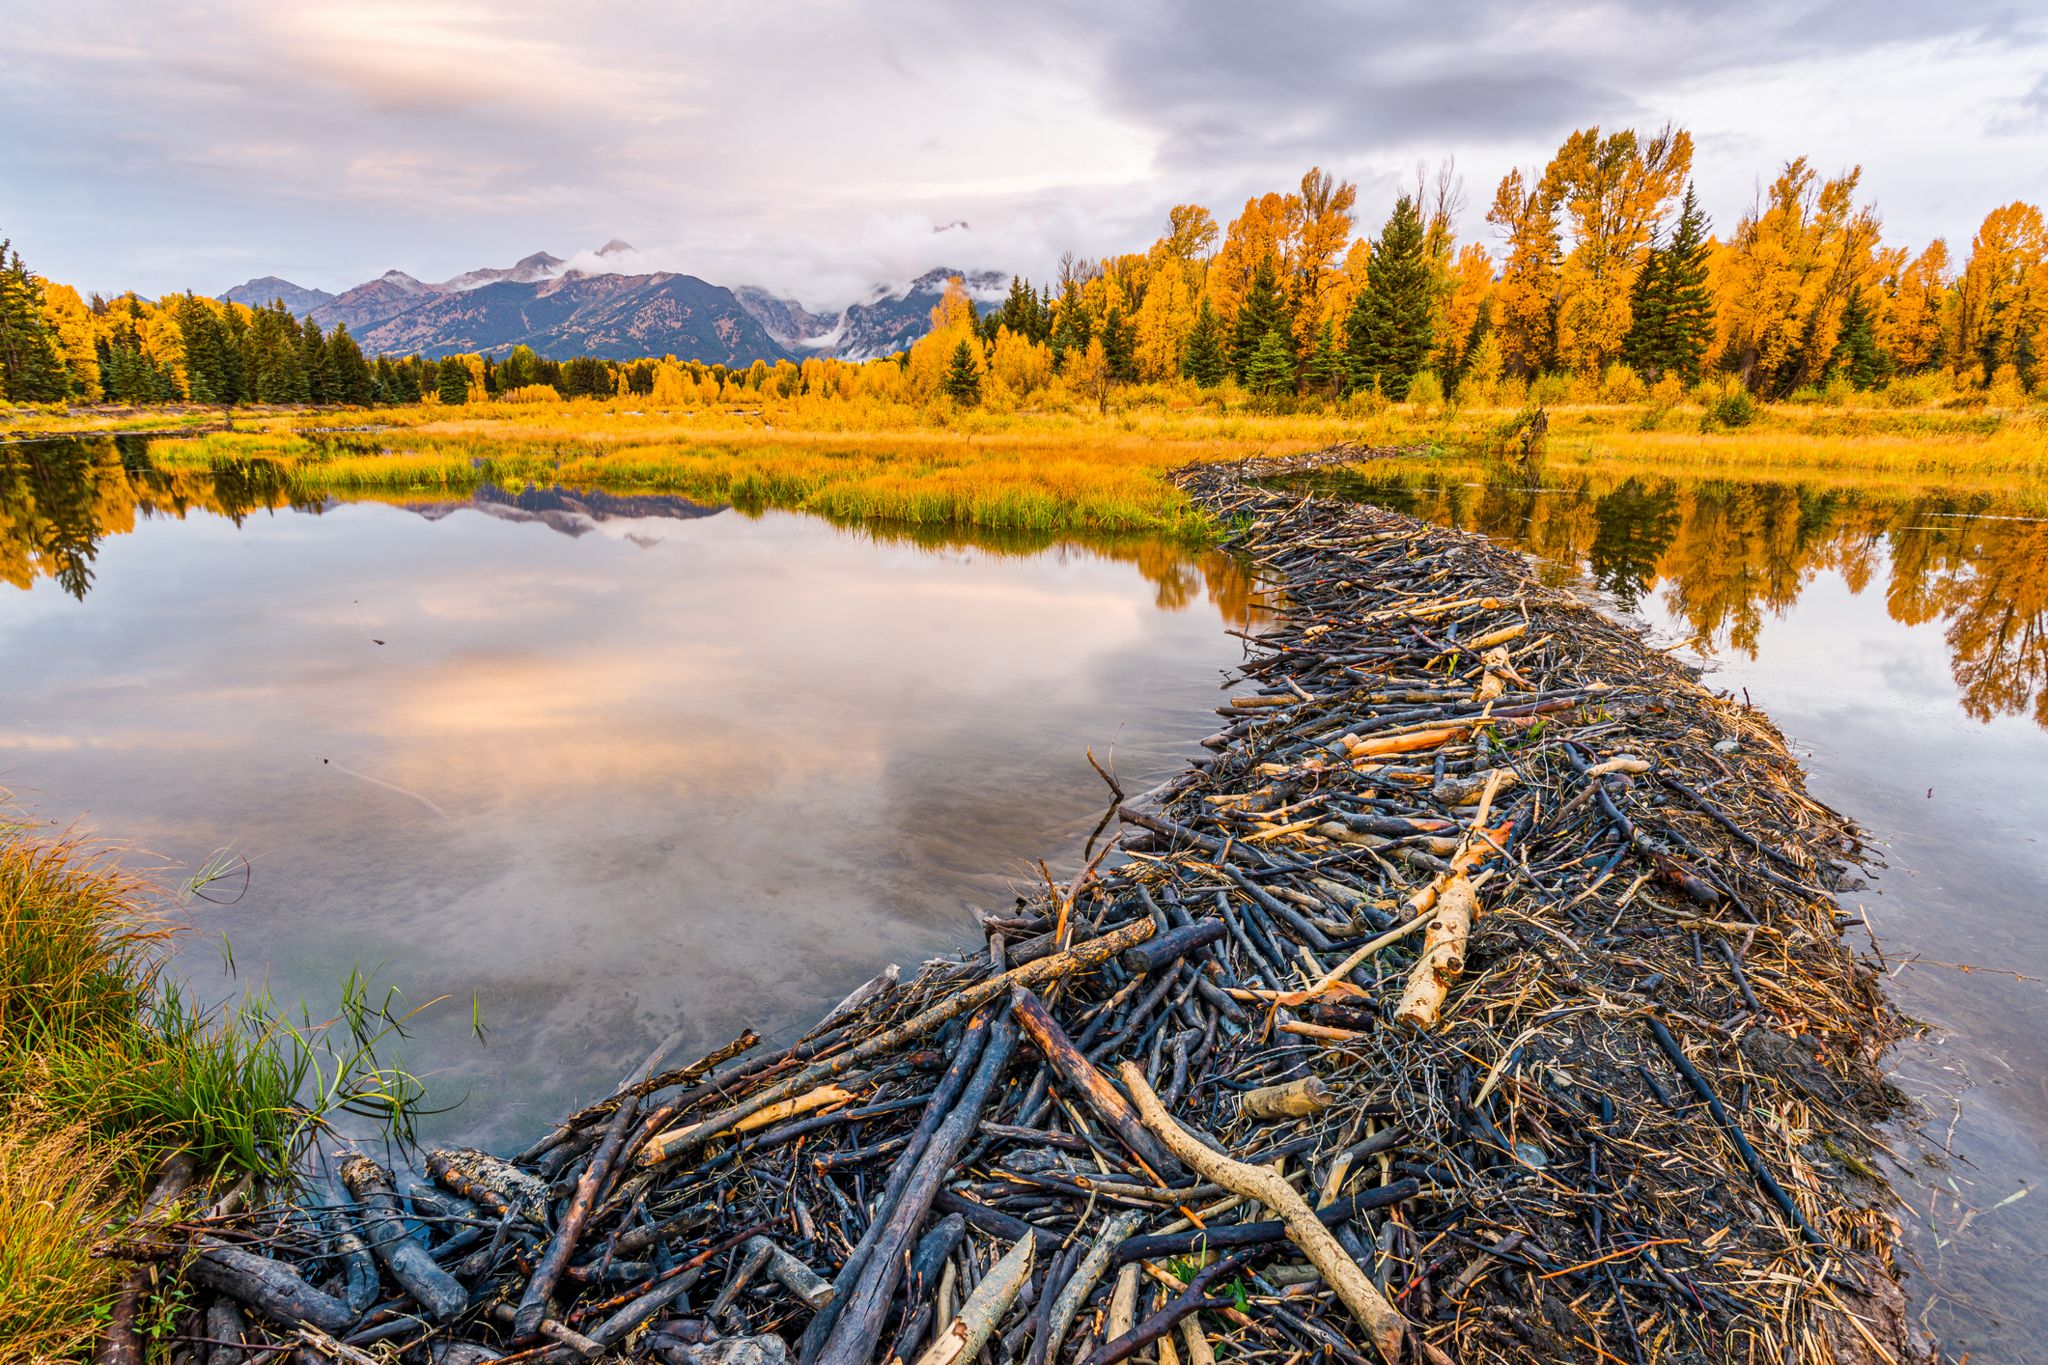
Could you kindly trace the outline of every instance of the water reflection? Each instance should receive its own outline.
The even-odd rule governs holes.
[[[1332,489],[1526,548],[1549,562],[1556,573],[1586,573],[1625,609],[1634,610],[1652,592],[1692,649],[1704,654],[1736,653],[1754,658],[1764,623],[1789,611],[1817,572],[1833,571],[1858,595],[1880,583],[1890,618],[1904,626],[1941,623],[1959,706],[1974,719],[2023,714],[2048,727],[2048,521],[2024,516],[1989,496],[1896,498],[1862,491],[1773,483],[1586,476],[1539,485],[1425,468],[1392,473],[1364,470],[1329,476]]]
[[[202,929],[231,935],[240,981],[199,941],[179,961],[204,995],[221,996],[263,977],[285,998],[328,999],[350,964],[376,965],[413,1000],[480,993],[491,1040],[479,1056],[462,1004],[429,1016],[405,1057],[461,1109],[431,1121],[431,1135],[516,1144],[565,1107],[607,1087],[673,1029],[701,1051],[752,1025],[768,1032],[803,1022],[888,960],[911,964],[963,941],[967,905],[1002,906],[1040,858],[1074,859],[1108,798],[1083,756],[1089,746],[1135,791],[1175,770],[1213,726],[1218,684],[1262,612],[1243,563],[1145,539],[956,538],[835,528],[816,519],[574,490],[487,491],[473,501],[310,501],[255,469],[214,477],[152,468],[145,449],[101,442],[0,460],[0,549],[13,589],[0,589],[0,783],[39,817],[116,836],[189,871],[224,844],[253,859],[250,893],[235,907],[193,906]]]

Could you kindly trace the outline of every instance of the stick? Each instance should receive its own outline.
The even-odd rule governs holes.
[[[340,1169],[341,1179],[363,1204],[362,1224],[373,1253],[434,1321],[444,1321],[467,1305],[468,1291],[434,1261],[425,1248],[406,1231],[388,1171],[368,1157],[356,1156],[344,1162]]]
[[[1029,1278],[1034,1257],[1035,1239],[1028,1235],[1019,1239],[1005,1256],[984,1276],[958,1314],[919,1360],[918,1365],[955,1365],[973,1359],[983,1348]]]
[[[613,1113],[596,1153],[579,1177],[554,1239],[540,1258],[520,1300],[512,1329],[515,1338],[531,1337],[539,1330],[551,1292],[573,1253],[598,1192],[603,1186],[638,1107],[638,1096],[628,1096]]]
[[[1398,1365],[1408,1324],[1376,1288],[1316,1216],[1303,1197],[1272,1169],[1248,1165],[1210,1150],[1178,1124],[1162,1106],[1137,1063],[1125,1061],[1118,1072],[1145,1123],[1192,1171],[1232,1192],[1258,1201],[1281,1216],[1289,1235],[1367,1333],[1387,1365]]]

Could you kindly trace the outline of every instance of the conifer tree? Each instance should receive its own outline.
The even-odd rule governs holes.
[[[1233,369],[1241,383],[1251,388],[1250,365],[1268,333],[1278,333],[1291,384],[1295,358],[1292,342],[1292,321],[1270,260],[1262,260],[1255,271],[1233,324],[1231,343],[1231,360]]]
[[[1243,384],[1254,393],[1265,396],[1292,390],[1295,380],[1294,356],[1283,332],[1276,327],[1265,333],[1246,361],[1243,372]]]
[[[1231,371],[1225,352],[1223,329],[1208,297],[1204,295],[1182,361],[1182,374],[1202,388],[1212,388],[1220,384]]]
[[[1334,325],[1326,320],[1318,331],[1315,343],[1302,366],[1302,390],[1333,398],[1345,392],[1349,378],[1348,358],[1338,341]]]
[[[10,242],[0,239],[0,399],[16,402],[57,402],[69,396],[71,384],[53,330],[43,311],[41,283],[27,271],[18,252],[12,251]]]
[[[467,369],[457,357],[450,356],[442,359],[437,368],[436,388],[440,401],[446,404],[457,405],[467,402],[468,397],[469,377]]]
[[[1689,384],[1698,382],[1706,353],[1713,340],[1714,307],[1706,264],[1708,220],[1699,209],[1693,188],[1689,184],[1669,244],[1649,251],[1631,293],[1632,323],[1623,345],[1623,360],[1651,379],[1672,373]]]
[[[1136,347],[1136,334],[1135,323],[1124,316],[1119,306],[1112,303],[1107,311],[1102,324],[1102,340],[1112,379],[1122,382],[1134,382],[1137,377],[1135,361]]]
[[[301,371],[304,377],[303,401],[319,404],[335,401],[332,392],[332,379],[325,339],[318,325],[309,316],[298,329],[297,350]]]
[[[1875,332],[1875,319],[1861,288],[1852,287],[1840,323],[1837,342],[1829,364],[1829,371],[1839,374],[1858,390],[1875,388],[1888,377],[1892,368],[1890,358],[1879,346]]]
[[[981,381],[980,372],[974,357],[971,343],[963,338],[954,349],[949,367],[941,383],[942,391],[961,405],[974,405],[980,402]]]
[[[344,324],[338,322],[326,343],[330,373],[330,401],[359,406],[373,402],[373,384],[371,371],[358,345],[348,333]]]
[[[1068,279],[1055,309],[1056,315],[1050,329],[1050,345],[1056,361],[1071,353],[1077,354],[1085,351],[1093,335],[1093,322],[1082,300],[1078,281]]]
[[[1346,344],[1353,385],[1363,388],[1376,386],[1391,399],[1403,400],[1416,374],[1424,367],[1432,345],[1435,286],[1420,212],[1410,195],[1399,197],[1380,237],[1370,248],[1366,287],[1359,292],[1346,322]]]

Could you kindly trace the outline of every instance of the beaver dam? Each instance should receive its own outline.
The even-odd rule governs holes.
[[[1346,448],[1177,476],[1287,599],[1201,761],[1161,788],[1123,801],[1123,857],[1018,899],[974,951],[870,981],[792,1046],[765,1055],[754,1035],[590,1104],[513,1158],[435,1149],[407,1171],[355,1154],[295,1203],[145,1217],[106,1248],[139,1261],[107,1341],[114,1360],[141,1359],[135,1308],[152,1275],[186,1282],[173,1359],[209,1362],[655,1359],[692,1365],[1159,1361],[1901,1361],[1918,1358],[1893,1273],[1890,1195],[1875,1172],[1876,1125],[1895,1103],[1875,1059],[1901,1028],[1872,971],[1844,949],[1834,888],[1858,869],[1857,832],[1803,793],[1800,771],[1764,715],[1703,689],[1687,670],[1487,541],[1375,509],[1290,494],[1253,481],[1369,456]]]

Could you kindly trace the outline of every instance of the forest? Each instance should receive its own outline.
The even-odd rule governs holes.
[[[1458,240],[1467,192],[1453,163],[1420,170],[1373,232],[1362,231],[1356,185],[1311,168],[1293,190],[1255,196],[1225,226],[1198,204],[1172,208],[1165,233],[1143,253],[1063,259],[1056,279],[1037,285],[1018,277],[1003,301],[981,307],[956,287],[933,313],[932,332],[895,357],[857,364],[821,358],[731,370],[681,357],[547,360],[523,345],[502,356],[366,357],[342,325],[326,333],[275,304],[255,309],[198,295],[93,297],[37,275],[0,243],[0,397],[12,403],[397,404],[642,397],[655,406],[799,396],[1006,410],[1054,397],[1106,406],[1111,392],[1139,385],[1240,396],[1256,407],[1320,407],[1351,399],[1504,406],[1566,402],[1675,402],[1702,386],[1747,400],[1809,399],[1880,389],[1902,404],[1978,395],[2008,405],[2048,386],[2048,232],[2039,206],[2018,201],[1991,209],[1959,254],[1942,238],[1920,245],[1890,242],[1856,167],[1828,177],[1802,157],[1784,164],[1721,232],[1696,199],[1691,134],[1668,126],[1655,131],[1582,129],[1565,140],[1545,167],[1508,171],[1486,210],[1492,241]]]

